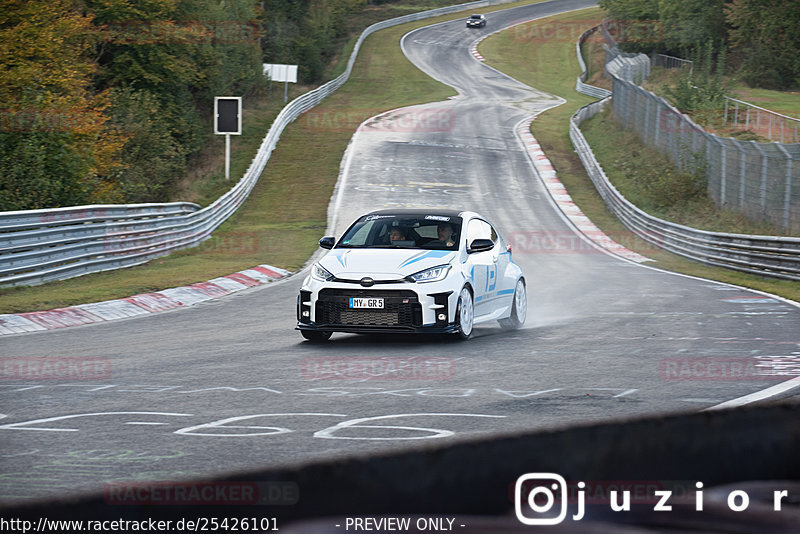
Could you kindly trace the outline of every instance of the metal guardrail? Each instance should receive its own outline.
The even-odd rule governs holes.
[[[206,208],[189,203],[89,206],[0,213],[0,287],[34,285],[100,271],[117,269],[143,263],[176,250],[198,245],[243,204],[261,174],[285,127],[339,88],[348,80],[359,50],[366,37],[379,30],[405,23],[464,10],[509,2],[514,0],[481,0],[407,15],[374,24],[363,31],[355,45],[344,72],[333,80],[296,98],[283,108],[273,123],[245,174],[235,186]]]
[[[722,122],[723,126],[729,125],[736,128],[752,132],[773,142],[788,143],[797,143],[800,139],[800,119],[769,110],[744,101],[726,96]],[[766,117],[762,120],[762,114]]]
[[[652,66],[657,67],[661,67],[667,69],[688,70],[690,77],[693,72],[693,61],[680,58],[677,57],[659,53],[652,53],[651,60]]]
[[[644,212],[631,203],[611,184],[579,128],[582,121],[601,111],[612,97],[608,96],[602,100],[583,106],[571,117],[569,129],[570,138],[590,178],[609,210],[629,229],[643,239],[661,248],[704,264],[783,279],[800,280],[800,238],[772,236],[760,236],[711,232],[684,226],[657,218]],[[578,56],[583,68],[583,62],[580,56],[580,43],[589,35],[585,33],[578,40]],[[614,61],[625,61],[618,57]]]
[[[576,44],[576,52],[581,72],[576,81],[576,91],[586,95],[601,99],[611,95],[611,91],[606,89],[586,84],[585,81],[587,73],[587,67],[582,56],[581,49],[582,44],[593,34],[598,30],[597,26],[584,32],[579,38]]]

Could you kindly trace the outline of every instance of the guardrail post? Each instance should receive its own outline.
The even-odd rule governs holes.
[[[659,136],[661,128],[661,122],[662,108],[660,102],[655,99],[654,95],[650,95],[649,98],[653,102],[656,109],[655,117],[654,140],[654,146],[659,148]]]
[[[789,230],[790,214],[791,193],[792,185],[792,168],[793,160],[790,153],[782,146],[779,144],[777,145],[786,158],[786,167],[785,182],[784,197],[783,220],[782,226],[784,230]]]
[[[753,144],[760,154],[762,160],[761,169],[760,192],[760,204],[762,215],[766,221],[767,210],[766,203],[767,181],[767,156],[765,152],[758,143]]]
[[[727,157],[727,146],[721,139],[714,137],[714,141],[718,143],[720,147],[720,158],[721,162],[720,167],[720,205],[724,206],[727,204],[726,197],[727,171],[726,173]]]

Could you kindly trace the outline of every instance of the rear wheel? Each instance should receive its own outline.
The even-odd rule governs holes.
[[[527,305],[526,290],[524,282],[521,278],[516,285],[512,303],[512,311],[509,318],[499,320],[498,322],[503,329],[511,330],[520,328],[525,323],[527,312]]]
[[[456,318],[459,327],[458,332],[459,337],[465,340],[470,338],[473,331],[474,311],[473,298],[469,288],[465,286],[460,292],[456,310]]]
[[[301,330],[301,335],[307,340],[311,342],[324,342],[328,340],[331,336],[333,332],[322,332],[305,330]]]

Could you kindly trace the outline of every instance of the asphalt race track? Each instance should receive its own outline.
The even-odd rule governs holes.
[[[304,342],[295,328],[295,299],[304,274],[184,310],[96,325],[1,338],[0,353],[10,357],[84,359],[101,369],[89,380],[69,382],[4,380],[0,385],[0,503],[11,503],[81,491],[102,491],[106,483],[117,481],[169,481],[342,455],[412,447],[422,443],[637,415],[702,410],[779,385],[800,365],[800,309],[780,299],[713,282],[670,274],[602,252],[580,239],[552,202],[514,131],[520,121],[558,103],[557,99],[504,76],[473,59],[468,47],[481,35],[521,21],[588,6],[595,2],[570,0],[522,7],[489,14],[487,28],[469,30],[461,19],[411,32],[401,42],[407,57],[433,77],[458,89],[458,98],[400,110],[365,123],[355,135],[343,161],[342,175],[331,205],[331,226],[337,237],[359,213],[380,207],[441,207],[474,210],[489,216],[510,244],[528,279],[528,325],[511,334],[483,324],[469,342],[433,337],[335,335],[325,346]],[[562,244],[556,251],[544,245],[556,239]]]

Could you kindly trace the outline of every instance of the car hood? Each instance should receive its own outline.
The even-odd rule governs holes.
[[[319,263],[332,274],[340,278],[357,279],[368,276],[378,280],[390,280],[404,277],[432,267],[448,263],[455,257],[456,251],[440,250],[398,249],[334,249],[321,259]]]

